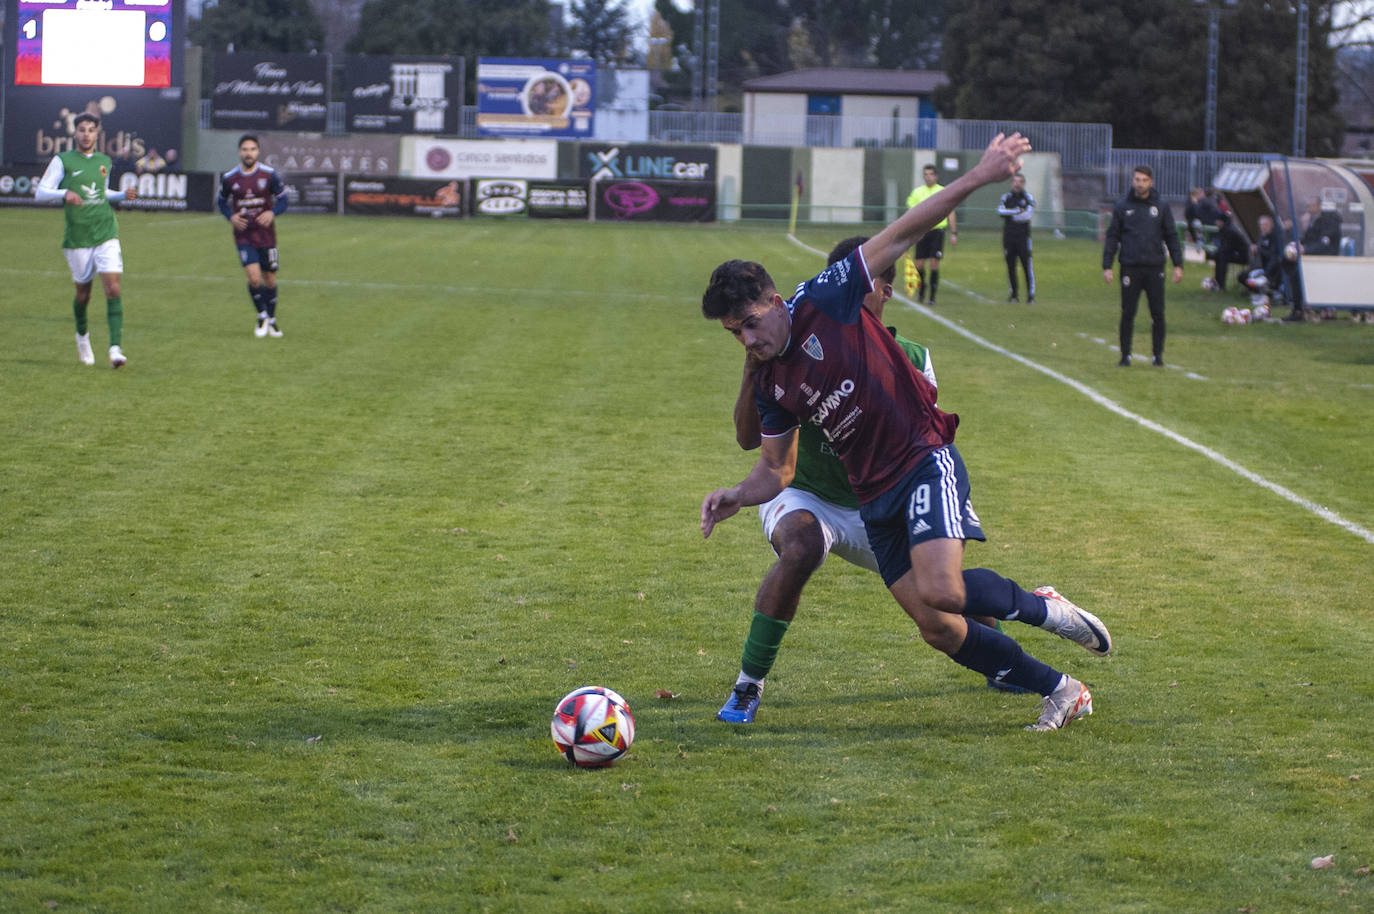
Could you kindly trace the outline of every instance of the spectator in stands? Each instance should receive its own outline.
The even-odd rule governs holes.
[[[1333,209],[1323,209],[1322,200],[1313,197],[1308,203],[1307,212],[1304,216],[1304,231],[1301,237],[1302,253],[1308,255],[1338,255],[1340,251],[1341,233],[1340,215]]]

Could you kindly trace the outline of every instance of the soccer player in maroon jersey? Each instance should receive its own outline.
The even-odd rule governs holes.
[[[233,227],[234,239],[248,282],[248,290],[257,314],[255,337],[279,337],[283,335],[276,322],[278,257],[275,220],[287,207],[284,184],[275,170],[259,162],[260,146],[256,136],[244,134],[238,144],[240,164],[222,175],[218,200],[219,209]]]
[[[744,506],[760,504],[776,496],[793,478],[799,421],[818,425],[846,468],[884,583],[919,628],[924,641],[976,673],[1043,695],[1041,717],[1028,729],[1053,731],[1092,711],[1092,696],[1082,682],[1035,659],[1003,632],[967,620],[964,614],[1019,621],[1052,631],[1101,656],[1111,649],[1110,635],[1100,620],[1045,586],[1032,593],[988,569],[962,569],[965,540],[985,538],[969,497],[969,477],[953,440],[959,417],[937,409],[935,388],[906,358],[882,324],[861,305],[876,280],[912,244],[978,187],[1011,178],[1031,144],[1020,135],[996,136],[974,168],[912,208],[846,258],[831,265],[784,301],[761,264],[734,260],[720,265],[713,273],[701,305],[705,317],[720,321],[761,364],[755,373],[756,399],[761,419],[761,456],[743,482],[708,494],[700,509],[703,535]]]

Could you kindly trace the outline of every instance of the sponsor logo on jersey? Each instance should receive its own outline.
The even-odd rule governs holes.
[[[928,523],[923,519],[917,519],[912,526],[910,531],[911,535],[917,535],[928,532],[932,529]]]
[[[776,400],[781,401],[785,394],[785,390],[780,386],[775,384],[774,391],[774,396]]]
[[[823,361],[824,355],[822,346],[817,336],[813,332],[804,342],[801,347],[804,352],[813,359],[817,361]]]
[[[981,523],[972,505],[971,500],[966,500],[964,507],[964,512],[968,521],[977,526],[981,527]]]
[[[835,409],[839,407],[845,398],[855,390],[855,383],[850,379],[846,379],[840,383],[838,388],[823,399],[816,410],[812,415],[810,420],[813,424],[821,425]]]

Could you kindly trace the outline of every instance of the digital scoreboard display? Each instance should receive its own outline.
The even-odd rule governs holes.
[[[173,86],[172,59],[173,39],[173,0],[17,0],[17,34],[14,63],[14,84],[18,86],[105,86],[139,88],[167,88]]]

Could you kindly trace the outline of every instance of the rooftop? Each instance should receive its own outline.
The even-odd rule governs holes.
[[[931,70],[898,70],[847,68],[806,68],[744,81],[742,88],[747,92],[810,92],[840,94],[907,96],[928,96],[939,86],[949,81],[943,71]]]

